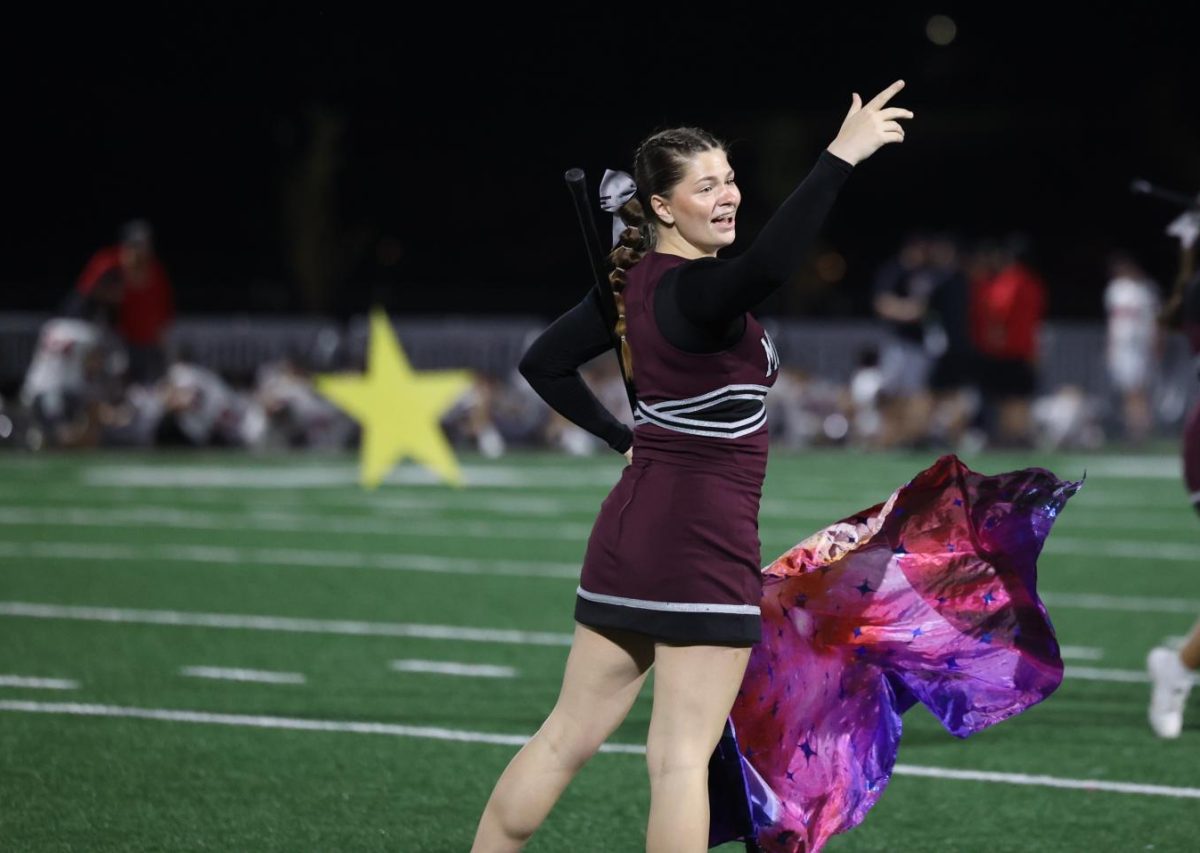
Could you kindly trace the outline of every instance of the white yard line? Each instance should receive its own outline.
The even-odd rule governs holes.
[[[1068,679],[1077,679],[1127,683],[1148,683],[1150,679],[1146,671],[1140,670],[1124,670],[1101,668],[1066,666],[1064,676]]]
[[[1200,564],[1200,544],[1173,542],[1108,539],[1077,539],[1051,535],[1046,542],[1045,553],[1081,555],[1105,558],[1119,558],[1123,560],[1160,560],[1181,562],[1189,564]]]
[[[165,709],[74,703],[44,703],[0,699],[0,711],[150,720],[169,722],[290,730],[370,734],[518,747],[527,742],[528,736],[372,722],[326,720]],[[1190,799],[1200,799],[1200,788],[1177,787],[1101,780],[1075,779],[1038,775],[979,771],[900,764],[894,767],[894,774],[944,779],[975,781]],[[645,746],[638,744],[605,743],[599,751],[606,753],[645,755]]]
[[[422,517],[382,516],[375,507],[371,517],[288,512],[276,509],[250,508],[233,514],[141,505],[107,509],[72,506],[41,508],[0,506],[0,525],[42,528],[75,527],[205,530],[240,530],[382,536],[393,540],[405,537],[436,537],[457,539],[555,541],[584,543],[592,530],[592,521],[561,521],[562,507],[537,506],[534,515],[547,518],[545,523],[427,517],[430,507],[413,500],[410,508]],[[1102,538],[1079,538],[1053,534],[1047,541],[1045,553],[1133,559],[1157,559],[1178,562],[1200,562],[1200,542]],[[835,519],[824,504],[810,504],[789,508],[777,502],[767,501],[760,516],[763,520],[787,518],[789,526],[763,522],[760,533],[764,541],[799,541]],[[1085,518],[1067,522],[1074,529],[1100,529],[1111,532],[1122,529],[1148,529],[1137,523],[1121,522],[1119,512],[1115,519]],[[1186,539],[1190,526],[1162,522],[1152,525],[1153,529],[1175,531]],[[503,509],[508,514],[526,515],[513,504]],[[395,506],[394,511],[404,513],[410,510]]]
[[[82,543],[34,541],[21,543],[0,543],[0,557],[77,560],[93,563],[100,561],[187,562],[240,566],[253,565],[298,567],[363,569],[485,576],[541,577],[577,580],[580,569],[579,562],[497,559],[414,554],[388,554],[327,549],[267,548],[246,548],[231,546],[185,545],[158,545],[138,546],[108,543]],[[1136,543],[1117,540],[1060,540],[1053,551],[1095,554],[1108,557],[1120,556],[1123,550],[1142,559],[1159,559],[1186,569],[1200,559],[1200,546],[1165,543]],[[1074,606],[1068,596],[1062,596],[1060,606]],[[1143,609],[1120,606],[1111,609]]]
[[[471,509],[452,500],[434,502],[394,499],[362,509],[370,511],[369,517],[347,514],[314,514],[310,505],[306,514],[254,503],[237,512],[215,512],[124,503],[117,509],[57,505],[52,508],[0,505],[0,525],[42,527],[156,527],[166,529],[237,530],[261,530],[379,535],[394,538],[405,536],[500,539],[527,539],[537,541],[585,541],[592,529],[592,520],[563,521],[564,514],[594,515],[599,501],[588,501],[573,510],[556,501],[516,503],[497,498],[486,501],[472,500],[473,510],[508,516],[533,516],[555,519],[547,522],[530,522],[430,517],[435,511]],[[791,524],[763,523],[763,538],[800,540],[834,518],[825,504],[812,503],[792,508],[780,502],[766,502],[759,516],[763,521],[786,519]],[[1185,535],[1192,529],[1188,524],[1158,516],[1141,519],[1128,513],[1073,514],[1063,524],[1072,530],[1105,530],[1167,531]],[[1070,540],[1076,543],[1065,547],[1090,554],[1106,547],[1102,541],[1097,548],[1086,544],[1090,540]],[[1155,543],[1124,539],[1123,545],[1137,548],[1137,555]],[[1193,542],[1165,543],[1172,547],[1196,548]],[[1049,541],[1053,546],[1061,536],[1052,536]]]
[[[502,629],[491,629],[411,623],[396,623],[349,620],[300,618],[222,613],[213,613],[0,601],[0,616],[159,625],[355,635],[401,636],[486,642],[570,646],[572,634]],[[1043,597],[1052,607],[1079,607],[1086,609],[1192,614],[1200,612],[1200,601],[1143,598],[1133,599],[1083,594],[1047,593]],[[1091,647],[1068,647],[1062,649],[1064,657],[1085,660],[1097,660],[1102,650]]]
[[[1149,679],[1146,671],[1126,670],[1072,666],[1066,666],[1064,676],[1066,680],[1091,680],[1124,683],[1148,683]]]
[[[561,517],[565,514],[595,515],[604,494],[601,487],[592,495],[576,495],[553,490],[540,494],[535,480],[531,480],[524,494],[491,494],[477,489],[451,494],[437,493],[425,488],[392,487],[380,492],[340,491],[330,492],[307,490],[268,494],[260,490],[178,487],[168,498],[176,506],[215,505],[222,509],[318,511],[325,508],[340,508],[375,514],[398,512],[428,514],[432,512],[468,510],[510,516]],[[1190,532],[1195,529],[1194,516],[1181,489],[1179,494],[1156,502],[1143,495],[1082,493],[1070,505],[1062,523],[1070,527]],[[761,502],[760,518],[794,522],[816,529],[844,515],[879,501],[883,495],[865,490],[859,500],[851,494],[834,494],[815,489],[782,495],[775,490]],[[135,510],[150,495],[145,488],[102,486],[91,492],[85,486],[41,486],[35,494],[43,509],[57,509],[59,504],[103,496],[105,503]],[[9,488],[0,490],[0,494],[19,509],[29,509],[27,492]],[[787,531],[799,539],[811,531],[803,529]],[[843,511],[829,510],[840,505]]]
[[[225,668],[206,666],[189,666],[181,668],[180,674],[187,677],[196,677],[210,679],[279,684],[306,684],[306,677],[300,673],[278,672],[236,668]]]
[[[274,548],[244,548],[227,546],[167,545],[134,546],[105,543],[68,543],[38,541],[25,543],[0,543],[0,558],[80,560],[87,563],[136,561],[153,563],[184,562],[238,566],[255,565],[285,567],[364,569],[486,576],[546,577],[578,580],[580,564],[532,560],[509,560],[427,555]]]
[[[428,490],[388,490],[380,492],[340,492],[331,494],[320,492],[296,492],[273,494],[192,488],[173,492],[161,499],[176,507],[215,505],[222,509],[239,508],[249,511],[265,508],[319,511],[329,509],[339,509],[380,514],[398,511],[427,513],[432,511],[463,510],[490,512],[507,515],[561,516],[564,512],[597,513],[603,494],[587,497],[557,494],[540,496],[528,493],[496,495],[473,490],[447,495],[435,494]],[[101,498],[105,505],[135,506],[153,496],[149,491],[128,488],[104,487],[88,492],[86,486],[38,488],[37,494],[40,504],[52,506],[73,501]],[[29,506],[26,493],[7,491],[0,494],[10,497],[14,505]]]
[[[553,646],[570,646],[572,634],[545,632],[451,626],[416,623],[396,623],[347,620],[311,619],[268,616],[56,605],[8,601],[0,601],[0,616],[176,626],[362,636],[383,636],[509,644]]]
[[[239,530],[382,536],[394,540],[404,537],[438,537],[458,539],[515,539],[540,541],[553,540],[585,542],[591,530],[591,524],[570,523],[496,522],[461,519],[415,519],[302,514],[273,511],[250,511],[233,514],[152,507],[125,507],[110,510],[68,506],[51,509],[0,508],[0,525],[42,528],[59,527],[208,530]]]
[[[82,481],[89,486],[168,488],[213,487],[235,489],[283,490],[357,486],[361,477],[356,464],[320,466],[220,466],[160,465],[146,466],[130,464],[118,466],[91,466],[82,472]],[[622,475],[620,466],[615,459],[611,466],[574,469],[569,466],[532,469],[521,465],[462,465],[461,469],[466,485],[500,488],[578,489],[599,486],[611,486]],[[422,467],[407,465],[394,470],[385,480],[385,484],[446,487],[438,476]]]
[[[1034,786],[1128,794],[1200,799],[1200,788],[1177,787],[1101,780],[1073,779],[1040,775],[965,770],[897,764],[894,768],[895,774],[944,779],[988,782],[1027,786]]]
[[[1170,486],[1158,485],[1151,489],[1132,489],[1128,483],[1119,483],[1120,488],[1107,491],[1092,492],[1090,482],[1069,505],[1073,512],[1077,503],[1084,509],[1092,511],[1111,511],[1115,509],[1127,510],[1160,511],[1179,513],[1182,509],[1181,520],[1194,521],[1195,516],[1189,504],[1189,499],[1180,477],[1178,482]]]
[[[1124,479],[1167,480],[1181,480],[1183,468],[1181,458],[1177,456],[1125,456],[1121,457],[1099,457],[1088,460],[1082,458],[1075,463],[1082,469],[1086,468],[1088,477]]]
[[[1194,512],[1184,503],[1177,514],[1140,514],[1135,511],[1070,507],[1065,510],[1055,530],[1067,531],[1066,536],[1077,531],[1100,530],[1110,532],[1167,532],[1176,537],[1185,537],[1200,532],[1200,525],[1196,524]],[[1048,541],[1052,541],[1058,533],[1053,533]]]
[[[391,636],[521,645],[570,646],[573,636],[568,633],[536,632],[410,623],[393,623],[338,620],[302,619],[270,616],[73,606],[0,601],[0,616],[174,626],[367,636]],[[434,672],[437,665],[444,665],[446,674],[493,675],[497,677],[509,677],[512,668],[416,660],[394,661],[395,668],[411,672]],[[1148,679],[1142,671],[1067,666],[1066,678],[1141,683]],[[1104,652],[1099,648],[1065,646],[1062,650],[1064,659],[1098,660]],[[478,672],[450,672],[451,668],[472,668]]]
[[[1045,604],[1051,607],[1093,610],[1121,611],[1145,613],[1172,613],[1200,615],[1200,599],[1171,598],[1136,596],[1117,596],[1101,594],[1057,592],[1042,592],[1041,596]]]
[[[390,665],[393,670],[409,673],[423,673],[449,675],[466,677],[507,678],[515,677],[517,673],[513,667],[481,664],[468,664],[452,662],[415,659],[401,659],[392,661]]]
[[[66,679],[40,678],[12,675],[0,675],[0,687],[10,687],[40,689],[69,690],[78,689],[79,685],[77,681]]]

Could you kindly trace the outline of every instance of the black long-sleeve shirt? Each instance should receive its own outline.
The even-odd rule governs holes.
[[[749,248],[735,259],[699,258],[669,270],[656,288],[654,308],[658,329],[673,346],[694,353],[718,352],[734,344],[744,332],[745,313],[785,282],[803,263],[844,182],[854,166],[824,150],[811,171],[774,214]],[[632,431],[618,420],[594,397],[580,376],[577,367],[614,346],[599,300],[612,297],[593,287],[579,304],[561,316],[532,343],[518,369],[545,401],[570,420],[605,441],[612,448],[622,453],[632,445]]]

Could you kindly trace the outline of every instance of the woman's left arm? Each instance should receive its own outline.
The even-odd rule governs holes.
[[[531,345],[520,362],[519,370],[534,389],[552,408],[577,425],[596,436],[618,452],[626,453],[632,445],[632,431],[617,419],[595,396],[584,382],[578,370],[579,366],[613,347],[613,341],[605,322],[597,288],[593,287],[580,303],[557,319]]]

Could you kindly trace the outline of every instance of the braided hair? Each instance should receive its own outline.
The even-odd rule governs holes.
[[[727,150],[727,146],[709,132],[696,127],[677,127],[656,132],[640,143],[634,155],[634,177],[638,192],[616,212],[626,225],[609,257],[613,268],[609,275],[609,282],[617,309],[616,332],[621,348],[621,361],[626,381],[632,382],[632,356],[626,337],[626,309],[623,295],[627,271],[640,261],[646,252],[656,248],[659,227],[671,227],[659,219],[649,202],[653,195],[668,195],[683,178],[691,157],[709,150]]]

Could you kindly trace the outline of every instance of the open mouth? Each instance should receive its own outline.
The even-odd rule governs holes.
[[[715,218],[711,221],[720,228],[733,228],[735,223],[735,218],[733,214],[729,214],[724,216]]]

